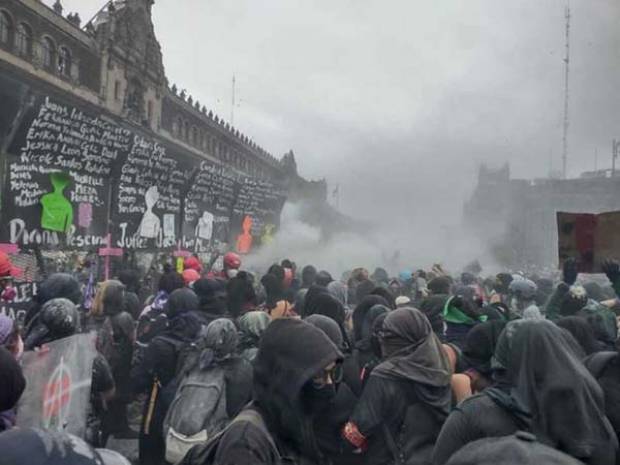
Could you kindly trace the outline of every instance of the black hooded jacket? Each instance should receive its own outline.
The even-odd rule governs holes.
[[[341,355],[337,348],[321,330],[299,320],[283,318],[273,321],[264,333],[254,367],[254,407],[262,416],[281,456],[286,457],[285,463],[300,464],[322,463],[322,459],[313,430],[313,410],[303,388],[311,379],[331,364],[341,359]],[[233,424],[223,436],[219,445],[215,462],[219,465],[275,465],[279,463],[265,434],[251,422],[241,421]]]
[[[502,383],[486,390],[480,395],[466,400],[450,415],[437,441],[433,462],[439,465],[445,463],[452,454],[469,442],[486,437],[511,434],[519,430],[526,430],[534,434],[541,442],[567,453],[589,465],[614,465],[618,444],[616,436],[604,412],[604,400],[601,388],[588,372],[581,361],[583,352],[572,336],[551,322],[544,320],[518,320],[508,325],[500,337],[495,351],[494,362],[496,377],[501,374]]]
[[[376,357],[372,345],[372,333],[374,321],[383,313],[387,313],[389,309],[388,302],[382,297],[374,295],[370,295],[363,298],[354,310],[352,318],[353,322],[354,355],[357,365],[358,378],[361,378],[362,370],[370,363],[374,361]],[[352,387],[358,396],[361,392],[361,380],[358,385]]]
[[[365,387],[359,402],[345,430],[345,436],[354,446],[363,447],[366,443],[365,463],[378,465],[394,463],[396,454],[401,455],[407,463],[430,463],[434,442],[449,412],[451,399],[449,363],[440,342],[432,330],[428,321],[420,311],[409,307],[392,311],[384,320],[382,331],[382,346],[387,359],[374,369]],[[358,439],[364,438],[362,444]]]

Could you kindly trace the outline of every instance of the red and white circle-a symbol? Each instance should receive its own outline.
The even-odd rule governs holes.
[[[61,430],[66,426],[72,390],[72,382],[71,373],[67,366],[64,362],[64,358],[61,358],[60,362],[53,372],[44,388],[43,399],[43,427],[51,429]]]

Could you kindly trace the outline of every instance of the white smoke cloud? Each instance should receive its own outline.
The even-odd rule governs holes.
[[[497,267],[491,257],[477,254],[482,248],[475,238],[467,236],[461,227],[446,225],[440,228],[441,234],[437,234],[438,227],[426,230],[419,225],[394,223],[374,225],[367,231],[337,233],[328,238],[323,238],[320,225],[310,225],[302,220],[303,205],[292,203],[286,203],[282,212],[280,228],[272,243],[259,249],[254,253],[244,259],[244,267],[250,269],[263,272],[273,263],[279,263],[287,257],[296,263],[299,268],[310,263],[320,270],[327,270],[337,279],[343,272],[358,267],[365,267],[371,272],[378,266],[385,268],[394,276],[400,271],[406,269],[429,269],[435,263],[443,263],[444,269],[457,271],[474,259],[480,260],[486,272],[493,272]]]

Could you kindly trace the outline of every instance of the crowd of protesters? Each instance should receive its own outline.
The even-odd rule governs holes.
[[[145,289],[137,271],[125,270],[98,285],[91,303],[85,306],[83,285],[72,274],[53,274],[43,281],[22,325],[0,315],[0,464],[68,464],[127,465],[130,460],[106,448],[112,438],[137,440],[139,465],[351,464],[566,464],[611,465],[620,463],[617,434],[620,430],[620,358],[617,353],[617,315],[620,309],[620,265],[611,259],[604,263],[606,283],[578,274],[575,260],[566,260],[560,277],[508,272],[486,277],[478,266],[454,276],[435,264],[430,270],[403,270],[392,278],[386,270],[357,268],[338,277],[309,265],[299,269],[291,259],[271,266],[260,275],[244,270],[240,257],[231,252],[224,257],[222,271],[205,270],[198,257],[185,258],[182,274],[168,267],[161,275],[156,289]],[[58,431],[16,427],[20,400],[27,382],[19,366],[23,351],[35,351],[53,341],[90,331],[97,332],[97,355],[93,364],[87,435],[83,439]],[[2,297],[10,300],[12,268],[8,256],[0,254]],[[140,404],[139,425],[132,420],[131,409]]]

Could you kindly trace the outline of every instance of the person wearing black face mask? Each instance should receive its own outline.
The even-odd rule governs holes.
[[[318,444],[321,451],[331,463],[342,465],[360,463],[360,457],[352,453],[341,437],[340,432],[355,408],[357,399],[348,383],[346,373],[346,361],[355,361],[350,357],[345,357],[344,363],[331,364],[304,386],[305,397],[311,405],[312,411],[317,412],[314,416],[314,429]],[[334,320],[323,315],[314,314],[303,320],[322,330],[339,349],[343,346],[343,341],[339,326]]]
[[[365,463],[376,465],[398,463],[430,463],[435,440],[450,410],[451,402],[450,371],[449,362],[437,337],[433,332],[429,321],[418,309],[404,308],[390,312],[384,321],[380,334],[380,340],[384,361],[374,368],[365,386],[359,402],[343,431],[344,438],[355,448],[361,452]]]
[[[306,465],[326,463],[325,457],[318,445],[314,425],[314,417],[323,406],[328,405],[336,373],[335,369],[343,358],[340,351],[321,330],[305,322],[290,318],[282,318],[272,322],[264,332],[254,364],[253,394],[254,402],[238,415],[220,438],[212,461],[206,462],[210,450],[208,445],[194,447],[185,458],[182,465],[212,463],[220,465],[237,465],[246,464],[259,465],[302,464]]]

